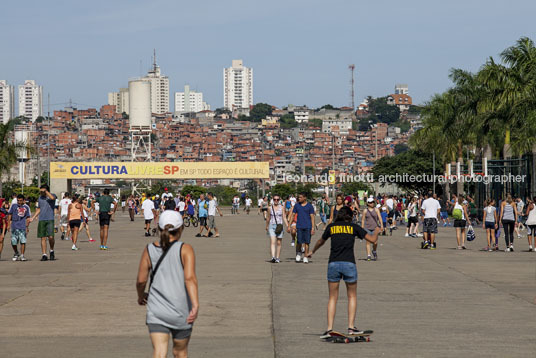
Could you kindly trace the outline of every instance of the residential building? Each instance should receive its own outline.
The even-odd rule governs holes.
[[[224,90],[224,107],[230,110],[234,108],[248,108],[253,105],[253,69],[251,68],[243,67],[243,60],[232,60],[232,66],[223,70]]]
[[[162,75],[159,67],[156,62],[156,53],[154,57],[153,67],[149,70],[147,75],[142,79],[149,81],[151,84],[151,112],[154,114],[163,114],[168,113],[170,109],[169,100],[169,78]]]
[[[19,116],[23,116],[29,119],[34,123],[38,116],[42,116],[42,86],[37,85],[34,80],[26,80],[24,85],[19,85]]]
[[[0,80],[0,123],[4,124],[8,122],[12,118],[13,118],[15,113],[14,110],[14,88],[12,85],[8,85],[7,81],[3,80]]]
[[[289,106],[288,110],[289,112],[294,114],[294,119],[295,119],[297,123],[307,123],[309,119],[310,115],[310,111],[307,107],[303,106]]]
[[[348,134],[352,127],[352,119],[348,117],[343,118],[341,117],[339,118],[327,119],[323,119],[322,124],[322,132],[327,133],[333,133],[335,130],[341,134]]]
[[[392,94],[387,97],[387,104],[390,105],[396,105],[400,110],[402,112],[409,110],[409,109],[412,104],[412,99],[409,95],[405,94]]]
[[[191,91],[189,85],[185,85],[184,92],[175,92],[175,113],[195,112],[199,112],[207,110],[210,110],[210,106],[205,102],[203,100],[203,93],[194,91]]]
[[[118,92],[112,92],[108,93],[108,105],[112,105],[115,106],[117,113],[124,113],[129,114],[129,92],[128,88],[120,88]]]
[[[409,94],[408,85],[406,84],[395,84],[395,94]]]

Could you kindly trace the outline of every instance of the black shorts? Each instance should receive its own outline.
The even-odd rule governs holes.
[[[436,234],[438,232],[437,225],[437,219],[433,218],[426,218],[424,219],[423,228],[423,232],[428,233]]]
[[[466,220],[461,220],[458,219],[454,220],[454,227],[457,228],[465,228],[466,226]]]
[[[152,221],[152,219],[145,219],[145,224],[150,224]]]
[[[267,212],[268,209],[266,208],[262,208],[263,213],[264,212]]]
[[[199,217],[200,226],[202,227],[207,226],[207,217]]]
[[[101,227],[106,225],[107,226],[111,225],[110,224],[110,220],[111,216],[109,213],[100,212],[99,215],[99,223]]]
[[[80,228],[81,224],[81,220],[70,220],[69,223],[70,228],[73,229],[76,227],[76,228]]]
[[[418,224],[418,218],[415,216],[410,216],[409,218],[408,216],[408,221],[407,226],[408,228],[411,227],[411,224]]]

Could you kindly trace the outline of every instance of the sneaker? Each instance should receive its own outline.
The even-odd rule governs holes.
[[[108,247],[106,246],[102,246],[102,250],[108,250]]]
[[[433,250],[437,249],[436,248],[436,244],[434,241],[434,243],[430,245],[430,249]]]
[[[295,240],[292,240],[291,243],[291,247],[294,247],[295,245]]]
[[[270,261],[271,263],[275,263],[276,261],[274,257],[272,257]]]
[[[301,260],[301,255],[298,253],[296,256],[295,260],[297,261],[295,262],[300,262]]]
[[[488,252],[492,252],[495,250],[491,247],[489,247],[488,250]]]
[[[416,238],[417,237],[416,234],[410,234],[409,236],[413,238]]]
[[[407,232],[404,236],[405,237],[409,237],[410,236]]]
[[[508,246],[505,250],[505,252],[510,252],[510,248]]]
[[[457,250],[462,250],[462,248],[463,247],[459,246],[458,245]]]
[[[445,223],[444,222],[443,227],[446,227],[447,225],[447,223]]]
[[[26,257],[23,255],[22,254],[19,258],[19,261],[27,261]]]
[[[212,237],[214,234],[211,232],[209,232],[208,237]]]
[[[304,257],[303,259],[303,263],[307,264],[309,262],[307,257]]]
[[[65,240],[65,233],[62,233],[61,238],[61,240]]]
[[[423,249],[427,249],[429,247],[429,243],[428,241],[424,241],[422,247]]]
[[[510,251],[513,252],[514,252],[514,248],[513,245],[510,245]]]
[[[72,247],[73,252],[74,251],[80,250],[74,245]]]
[[[423,237],[423,234],[419,233],[418,232],[417,237]]]
[[[40,261],[47,261],[48,259],[47,255],[45,254],[46,255],[42,255],[42,257]]]
[[[276,258],[275,261],[275,263],[280,263],[280,259],[278,258]]]
[[[378,256],[376,251],[372,251],[373,259],[375,261],[379,260],[378,259]]]
[[[466,249],[465,245],[462,245],[462,249],[465,250]]]
[[[530,245],[529,246],[529,252],[532,252],[533,251],[533,247]]]
[[[103,250],[103,245],[100,245],[100,250]]]
[[[50,251],[50,260],[55,260],[55,255],[54,251]]]
[[[17,261],[19,257],[19,254],[17,253],[16,252],[13,256],[12,261]]]
[[[359,335],[364,333],[364,331],[360,330],[355,327],[351,328],[348,328],[348,335]]]
[[[198,234],[195,235],[195,237],[201,237],[202,235],[198,233]]]
[[[371,261],[372,259],[372,258],[369,254],[367,257],[367,261]]]
[[[329,330],[325,331],[321,336],[320,334],[320,339],[326,339],[331,337],[331,334],[330,333],[334,330]]]
[[[89,238],[89,242],[94,242],[97,241],[92,238]]]

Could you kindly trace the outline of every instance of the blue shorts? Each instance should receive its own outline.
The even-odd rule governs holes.
[[[12,245],[22,244],[26,244],[27,240],[26,234],[26,230],[16,229],[12,229],[11,242]]]
[[[488,229],[495,229],[495,222],[490,222],[486,221],[485,224],[485,228]]]
[[[322,223],[325,224],[327,223],[327,218],[326,214],[320,214],[320,218]]]
[[[341,278],[347,283],[352,283],[357,282],[358,276],[356,265],[354,263],[342,261],[337,261],[328,263],[327,278],[328,282],[340,282]]]
[[[446,212],[443,211],[439,213],[441,214],[440,215],[441,219],[447,220],[448,218],[448,212],[444,211]]]
[[[306,229],[301,228],[297,228],[297,243],[300,244],[310,244],[311,240],[311,229],[309,228],[304,228]]]
[[[269,224],[268,231],[270,237],[272,237],[283,238],[284,230],[278,235],[277,236],[275,232],[277,224]]]

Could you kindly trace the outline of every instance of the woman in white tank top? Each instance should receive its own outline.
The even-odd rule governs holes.
[[[526,226],[527,226],[529,231],[528,235],[529,251],[536,251],[533,245],[536,245],[536,195],[531,202],[530,200],[525,211],[525,216],[527,216]]]

